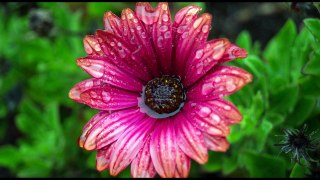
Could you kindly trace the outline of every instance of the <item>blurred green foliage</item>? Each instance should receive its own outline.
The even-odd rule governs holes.
[[[90,77],[75,65],[76,58],[85,56],[82,43],[82,38],[91,31],[89,22],[97,21],[97,28],[103,28],[102,16],[107,9],[119,15],[122,9],[127,7],[134,8],[134,3],[120,3],[87,3],[85,11],[77,10],[71,11],[72,8],[82,3],[36,3],[40,8],[48,10],[53,16],[54,28],[49,37],[41,37],[30,30],[28,25],[29,17],[11,13],[9,17],[2,6],[0,10],[0,32],[1,36],[0,47],[0,144],[0,166],[11,173],[11,177],[109,177],[108,171],[98,173],[95,169],[95,152],[87,152],[78,147],[77,140],[84,125],[97,111],[80,104],[74,102],[68,98],[68,92],[74,84]],[[261,49],[259,42],[253,42],[248,32],[244,31],[239,34],[236,44],[248,50],[249,54],[247,58],[230,62],[229,64],[240,67],[252,73],[254,77],[253,82],[234,94],[228,97],[239,109],[243,115],[243,120],[240,124],[231,126],[231,133],[228,139],[231,145],[227,153],[209,152],[209,162],[202,166],[193,162],[189,177],[199,177],[204,173],[221,173],[225,176],[232,177],[304,177],[307,169],[290,162],[290,157],[284,154],[279,154],[279,148],[272,146],[281,140],[274,135],[281,135],[283,128],[291,127],[296,128],[305,123],[313,130],[319,128],[319,122],[320,106],[319,102],[320,92],[320,19],[305,19],[303,28],[298,29],[292,20],[288,20],[278,34],[273,37],[265,48]],[[128,168],[117,177],[130,177],[130,170]],[[188,4],[180,2],[174,5],[179,8]],[[205,3],[196,3],[205,9]],[[176,12],[175,8],[172,13]]]

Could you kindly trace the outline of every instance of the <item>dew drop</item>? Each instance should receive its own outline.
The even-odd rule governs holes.
[[[171,37],[171,33],[172,32],[168,31],[164,33],[164,38],[167,39]]]
[[[185,31],[186,27],[187,26],[179,26],[177,30],[177,32],[181,34],[182,33]]]
[[[202,32],[205,33],[207,33],[209,30],[209,25],[204,25],[202,28]]]
[[[215,114],[211,114],[210,117],[211,119],[215,121],[215,123],[219,123],[221,119],[220,118],[219,116]]]
[[[162,20],[165,22],[167,22],[169,19],[168,15],[166,14],[165,13],[162,17]]]
[[[84,46],[85,50],[88,54],[92,54],[93,50],[92,52],[92,49],[88,43],[84,43]]]
[[[215,80],[216,83],[219,83],[221,80],[220,76],[219,78],[218,76]]]
[[[111,100],[111,96],[109,92],[103,91],[102,93],[102,97],[105,102],[109,102]]]
[[[111,42],[110,44],[111,46],[115,46],[115,42]]]
[[[205,117],[209,116],[211,112],[210,108],[206,107],[202,107],[199,112],[199,116],[204,118]]]
[[[135,31],[132,27],[130,30],[133,34]]]
[[[146,34],[147,33],[143,32],[141,33],[141,37],[145,39],[146,38]]]
[[[204,85],[203,83],[202,89],[202,93],[203,95],[207,95],[211,93],[213,91],[213,87],[212,83],[205,83]]]
[[[184,39],[188,36],[189,33],[188,32],[184,32],[181,37]]]
[[[164,25],[159,28],[160,32],[164,32],[168,30],[168,26]]]
[[[117,44],[120,48],[122,46],[121,42],[118,42]]]
[[[224,87],[222,86],[221,87],[220,85],[219,90],[221,93],[224,89]]]
[[[127,15],[128,19],[132,19],[133,18],[133,14],[132,13],[128,13]]]
[[[137,26],[137,30],[139,31],[143,28],[141,26]]]
[[[199,26],[202,21],[203,18],[202,17],[198,18],[195,22],[194,20],[193,27],[194,29],[195,27],[195,29]]]
[[[231,107],[227,105],[223,107],[225,108],[223,109],[227,110],[231,110]]]
[[[133,21],[134,23],[138,23],[138,19],[134,18]]]
[[[196,56],[195,57],[196,59],[200,59],[203,55],[203,49],[198,50],[196,52]]]
[[[203,64],[203,62],[199,62],[196,66],[196,72],[197,74],[201,74],[203,71],[203,67],[204,69]]]
[[[228,92],[234,91],[236,88],[236,86],[232,80],[228,80],[226,83],[226,88]]]
[[[157,41],[157,43],[158,47],[162,47],[162,45],[163,37],[161,36],[160,35]]]

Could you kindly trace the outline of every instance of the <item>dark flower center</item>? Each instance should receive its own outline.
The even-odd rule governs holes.
[[[289,137],[291,138],[289,140],[292,145],[297,148],[300,148],[308,146],[310,142],[309,139],[302,134],[299,134],[296,136]]]
[[[169,113],[171,113],[179,109],[184,101],[185,101],[185,94],[183,86],[179,78],[175,76],[163,75],[162,77],[158,78],[156,78],[148,82],[145,88],[145,97],[144,101],[147,106],[151,109],[160,114]]]

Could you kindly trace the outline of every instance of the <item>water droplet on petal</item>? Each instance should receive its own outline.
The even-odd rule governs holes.
[[[164,25],[162,26],[158,29],[162,32],[164,32],[168,30],[168,26]]]
[[[162,47],[162,45],[163,37],[161,36],[159,36],[157,42],[158,47]]]
[[[188,32],[184,32],[181,37],[184,39],[190,34]]]
[[[141,26],[137,26],[137,30],[139,31],[143,28]]]
[[[218,76],[215,80],[216,83],[219,83],[221,80],[220,76],[219,78]]]
[[[143,32],[140,34],[142,38],[146,38],[146,34],[147,33]]]
[[[196,59],[200,59],[203,55],[203,49],[198,50],[196,52],[196,56],[195,57]]]
[[[177,32],[181,34],[182,33],[185,31],[186,27],[187,26],[179,26],[177,30]]]
[[[206,107],[202,107],[199,112],[199,116],[204,118],[210,115],[211,111],[210,108]]]
[[[111,46],[115,46],[115,42],[111,42],[110,44]]]
[[[134,23],[138,23],[138,19],[135,18],[133,19]]]
[[[166,14],[165,13],[162,17],[162,20],[165,22],[167,22],[169,19],[168,15]]]
[[[164,38],[167,39],[171,37],[171,33],[172,32],[168,31],[164,33]]]
[[[227,110],[231,110],[231,107],[227,105],[223,107],[225,108],[223,109]]]
[[[232,80],[228,80],[226,83],[226,88],[228,92],[234,91],[236,88],[236,86]]]
[[[204,25],[202,28],[202,32],[205,33],[207,33],[209,29],[209,25]]]

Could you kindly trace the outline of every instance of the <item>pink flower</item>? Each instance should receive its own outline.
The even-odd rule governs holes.
[[[104,16],[105,30],[99,30],[93,35],[89,35],[84,38],[84,46],[88,56],[77,59],[77,64],[93,78],[78,83],[69,91],[69,97],[74,100],[100,110],[85,126],[79,140],[79,145],[88,151],[97,150],[96,167],[98,171],[109,169],[111,175],[115,176],[131,164],[131,177],[154,177],[157,173],[162,177],[187,177],[190,169],[191,159],[201,164],[207,163],[208,157],[208,150],[224,152],[230,147],[225,137],[230,133],[229,125],[239,123],[243,117],[233,104],[223,99],[223,96],[229,95],[237,91],[252,80],[252,75],[245,71],[235,67],[221,65],[225,62],[238,58],[243,58],[247,56],[247,52],[223,38],[207,41],[212,19],[211,15],[207,13],[197,15],[201,9],[193,4],[178,11],[172,23],[168,3],[159,3],[154,10],[149,3],[136,3],[135,11],[128,9],[123,10],[120,18],[110,12],[106,12]]]

